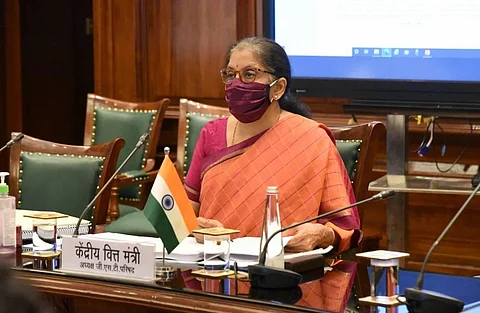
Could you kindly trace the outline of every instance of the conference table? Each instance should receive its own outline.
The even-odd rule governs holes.
[[[40,270],[32,268],[32,263],[17,256],[16,266],[12,267],[17,277],[25,283],[35,287],[46,301],[58,312],[114,312],[118,313],[127,312],[275,312],[344,312],[348,306],[351,312],[358,311],[354,288],[354,282],[358,264],[353,261],[340,260],[320,271],[314,271],[304,276],[304,281],[299,287],[283,290],[272,290],[251,288],[247,280],[237,280],[232,276],[225,279],[213,279],[193,275],[191,269],[178,267],[174,280],[167,282],[155,281],[151,282],[113,277],[99,276],[92,277],[79,274],[65,273],[59,270]]]
[[[65,273],[59,270],[40,270],[32,268],[32,262],[21,257],[21,253],[17,253],[15,263],[12,267],[17,277],[28,285],[34,286],[55,312],[87,312],[91,313],[102,312],[216,312],[238,313],[249,312],[385,312],[383,308],[359,307],[355,284],[359,267],[365,266],[354,261],[344,260],[328,260],[324,271],[314,271],[303,276],[304,280],[299,287],[285,290],[272,290],[251,288],[248,281],[237,280],[233,277],[222,279],[212,279],[193,275],[191,268],[181,266],[177,268],[175,278],[168,282],[155,281],[151,282],[102,276],[85,276],[81,274]],[[460,277],[436,274],[427,274],[424,287],[455,296],[465,301],[467,312],[480,312],[480,279],[469,277]],[[417,274],[416,272],[400,270],[400,290],[412,286]],[[403,305],[396,312],[408,312]]]

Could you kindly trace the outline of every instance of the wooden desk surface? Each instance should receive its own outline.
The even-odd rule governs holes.
[[[300,300],[293,305],[275,303],[264,300],[258,300],[252,299],[252,291],[247,291],[236,296],[222,295],[218,293],[218,288],[212,292],[207,292],[200,290],[194,290],[190,287],[185,287],[186,282],[185,275],[179,274],[173,282],[167,286],[151,283],[127,283],[79,277],[75,277],[61,273],[45,272],[19,268],[15,271],[17,276],[26,283],[35,287],[44,297],[49,304],[55,308],[55,312],[86,312],[90,313],[103,312],[113,312],[117,313],[132,312],[227,312],[235,313],[262,312],[327,312],[322,309],[326,308],[343,311],[350,293],[352,279],[345,280],[346,284],[342,287],[346,293],[340,295],[339,299],[335,299],[331,303],[325,293],[328,286],[333,288],[338,294],[338,287],[327,284],[320,285],[318,280],[305,288],[310,283],[302,284],[300,295]],[[316,295],[311,292],[316,289],[323,294]],[[332,270],[332,275],[345,275],[345,273],[336,273]],[[261,294],[259,299],[265,299],[265,294]],[[338,276],[334,276],[335,282],[338,282]],[[210,286],[216,285],[210,281]]]

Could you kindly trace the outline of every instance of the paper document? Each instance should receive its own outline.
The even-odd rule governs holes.
[[[232,261],[236,261],[238,266],[242,268],[246,267],[249,265],[257,264],[260,250],[260,237],[244,237],[235,239],[234,239],[231,245],[230,258]],[[307,255],[325,254],[329,252],[333,249],[333,246],[329,246],[324,249],[321,248],[310,251],[298,253],[284,253],[284,260],[290,260]],[[283,241],[284,247],[288,244],[289,240],[293,237],[283,237]]]
[[[173,250],[171,254],[165,254],[166,259],[171,259],[180,261],[193,262],[201,261],[203,258],[203,245],[196,242],[195,238],[191,237],[187,237]],[[95,234],[81,236],[87,238],[91,236],[94,238],[109,240],[124,241],[139,243],[152,243],[156,245],[155,254],[156,258],[162,258],[163,254],[163,243],[160,238],[152,237],[145,237],[130,235],[115,233],[99,233]]]
[[[257,264],[260,250],[260,237],[244,237],[231,240],[230,247],[230,259],[237,262],[240,267],[244,267],[253,264]],[[190,263],[195,263],[203,260],[204,248],[203,244],[197,243],[194,237],[187,237],[173,250],[171,254],[166,254],[166,259]],[[109,240],[126,241],[138,243],[153,243],[156,247],[155,254],[157,259],[161,259],[163,254],[163,244],[160,238],[135,236],[116,233],[100,233],[96,234],[83,235],[82,237],[86,238],[91,237],[101,239]],[[334,248],[330,246],[324,249],[316,249],[311,251],[300,253],[285,253],[285,260],[289,260],[306,255],[323,254],[327,253]],[[283,237],[283,243],[285,247],[292,237]]]

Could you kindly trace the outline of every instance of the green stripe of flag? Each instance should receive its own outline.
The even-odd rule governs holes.
[[[154,196],[150,194],[147,201],[143,211],[146,217],[154,227],[165,246],[168,253],[171,253],[179,243],[174,230],[167,217],[165,213],[164,209]]]

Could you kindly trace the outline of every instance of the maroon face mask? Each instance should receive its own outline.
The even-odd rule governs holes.
[[[236,119],[243,123],[250,123],[259,120],[267,110],[270,104],[269,94],[270,88],[276,81],[269,85],[255,82],[249,83],[245,83],[238,78],[235,78],[232,83],[226,86],[226,94],[225,98],[231,113]]]

